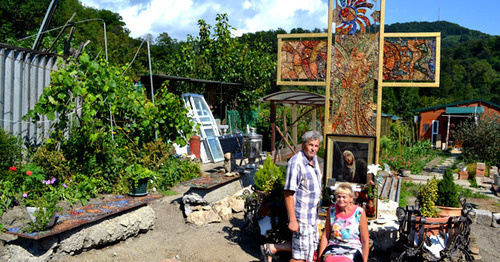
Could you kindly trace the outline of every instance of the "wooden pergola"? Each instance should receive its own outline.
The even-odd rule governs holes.
[[[277,150],[275,149],[276,135],[277,130],[282,139],[287,145],[291,152],[286,154],[295,154],[297,145],[297,121],[310,112],[312,112],[311,120],[313,118],[312,127],[313,131],[317,129],[316,123],[317,115],[316,109],[325,106],[325,96],[306,91],[294,90],[282,91],[270,94],[259,99],[260,102],[270,102],[270,109],[271,137],[271,151],[274,156],[275,161],[278,154]],[[292,132],[291,139],[293,146],[289,143],[288,134],[289,129],[287,126],[285,113],[283,110],[283,119],[284,131],[280,130],[276,125],[276,104],[280,104],[284,105],[287,104],[292,105],[292,125],[291,123]],[[297,116],[297,105],[310,106],[311,108],[298,117]]]

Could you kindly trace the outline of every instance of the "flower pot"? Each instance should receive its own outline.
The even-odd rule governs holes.
[[[441,211],[438,213],[439,217],[446,217],[444,218],[452,217],[461,216],[462,207],[451,207],[439,206],[435,206]]]
[[[28,205],[25,209],[31,221],[31,222],[35,223],[36,222],[36,218],[35,213],[40,209],[37,207],[30,207]],[[55,213],[52,218],[49,221],[47,225],[47,228],[54,226],[55,222]],[[42,209],[46,210],[45,208]]]
[[[144,178],[146,179],[142,179],[138,180],[137,185],[133,182],[132,187],[132,189],[129,195],[134,196],[143,196],[148,194],[147,190],[147,186],[148,178]]]
[[[439,235],[439,231],[442,229],[445,233],[447,231],[448,225],[448,221],[449,217],[440,217],[436,218],[430,217],[426,217],[426,223],[434,223],[432,224],[425,224],[424,226],[426,234],[426,236],[435,236]],[[416,232],[420,231],[419,230],[419,224],[417,224],[416,227]],[[417,216],[417,222],[420,222],[421,218],[420,216]]]

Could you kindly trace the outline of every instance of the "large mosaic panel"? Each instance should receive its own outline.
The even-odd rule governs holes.
[[[281,52],[281,80],[325,80],[326,72],[327,50],[327,39],[323,40],[291,40],[283,41]]]
[[[340,35],[335,37],[335,42],[333,60],[332,80],[331,83],[332,87],[331,94],[333,101],[331,106],[332,110],[332,116],[331,121],[333,133],[338,134],[365,135],[375,135],[373,115],[374,79],[377,73],[378,59],[378,33],[376,34],[365,34],[354,37],[349,35]]]
[[[384,62],[383,75],[383,81],[435,81],[436,65],[436,39],[413,39],[385,38],[383,58]]]
[[[380,12],[375,10],[375,4],[376,0],[336,0],[336,7],[334,11],[333,16],[336,26],[335,30],[336,34],[355,34],[359,30],[363,35],[366,31],[366,28],[374,24],[380,20]]]

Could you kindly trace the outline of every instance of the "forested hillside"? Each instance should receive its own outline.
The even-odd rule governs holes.
[[[248,33],[240,37],[230,36],[232,18],[219,14],[216,25],[211,26],[201,19],[198,23],[200,30],[198,35],[188,36],[186,42],[171,38],[167,31],[152,39],[152,47],[153,73],[158,73],[211,80],[243,83],[244,88],[229,91],[232,106],[242,105],[246,107],[251,106],[252,100],[266,93],[278,90],[275,84],[277,45],[277,34],[315,32],[325,32],[325,29],[307,29],[297,28],[290,31],[280,29]],[[386,32],[442,32],[441,83],[440,88],[384,88],[383,112],[410,118],[412,109],[476,98],[480,98],[500,104],[500,36],[493,36],[465,28],[450,22],[441,21],[437,22],[421,22],[397,23],[386,26]],[[124,66],[131,62],[139,47],[143,44],[134,62],[126,74],[137,80],[143,74],[148,74],[147,50],[142,39],[130,38],[128,30],[120,15],[108,10],[99,10],[83,6],[76,0],[60,1],[48,29],[62,27],[74,13],[71,26],[75,26],[75,33],[70,45],[76,49],[84,42],[90,41],[84,50],[93,58],[105,58],[103,21],[107,28],[107,45],[109,62],[115,65]],[[0,6],[0,42],[15,46],[31,48],[37,32],[41,24],[50,0],[4,0]],[[46,49],[52,45],[61,28],[46,33],[41,48]],[[63,33],[55,45],[54,51],[61,54],[69,35],[69,27]],[[204,92],[197,87],[185,85],[187,91]],[[368,30],[375,31],[376,27]]]

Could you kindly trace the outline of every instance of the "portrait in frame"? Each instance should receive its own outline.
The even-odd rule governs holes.
[[[324,173],[325,182],[332,178],[337,182],[342,182],[342,181],[362,184],[366,184],[367,166],[374,163],[375,159],[375,148],[376,136],[370,136],[342,135],[332,134],[326,134],[326,143]]]

